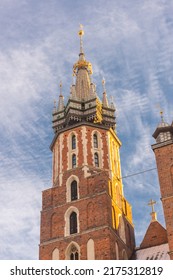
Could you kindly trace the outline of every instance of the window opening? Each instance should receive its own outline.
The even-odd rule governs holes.
[[[72,137],[72,149],[76,149],[76,136],[74,134]]]
[[[93,137],[94,148],[98,148],[98,138],[96,134],[94,134]]]
[[[72,156],[72,168],[75,168],[76,166],[76,155],[74,153]]]
[[[74,246],[72,246],[70,253],[70,260],[79,260],[79,256],[78,249]]]
[[[71,184],[71,201],[76,200],[77,200],[78,197],[77,192],[77,182],[74,180]]]
[[[99,167],[99,158],[97,153],[94,154],[94,159],[95,167]]]
[[[70,234],[78,233],[77,232],[77,214],[74,212],[72,212],[70,216]]]

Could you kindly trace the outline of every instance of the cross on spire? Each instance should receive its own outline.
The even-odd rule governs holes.
[[[156,203],[157,202],[151,199],[148,204],[148,206],[151,206],[152,208],[152,212],[156,212],[154,210],[154,206]]]
[[[157,202],[151,199],[148,204],[148,205],[152,207],[152,212],[150,213],[152,220],[151,218],[151,222],[153,222],[157,221],[157,215],[155,211],[154,210],[154,206],[156,203]]]

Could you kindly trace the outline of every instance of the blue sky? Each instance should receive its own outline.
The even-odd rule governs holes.
[[[52,161],[49,146],[53,137],[53,132],[51,126],[51,115],[53,107],[53,101],[58,98],[60,80],[62,80],[65,99],[69,96],[72,79],[72,66],[78,60],[79,46],[79,39],[77,33],[81,22],[84,26],[85,33],[84,40],[84,46],[86,57],[93,65],[93,80],[97,87],[98,96],[102,97],[102,77],[106,79],[106,89],[109,98],[113,97],[117,110],[117,133],[122,142],[121,157],[122,175],[125,176],[156,167],[154,155],[150,145],[155,142],[151,135],[160,121],[160,106],[164,112],[165,121],[172,123],[173,85],[173,1],[160,0],[128,1],[110,0],[106,1],[92,0],[85,1],[31,0],[0,0],[0,90],[1,99],[0,122],[0,136],[1,140],[0,163],[0,259],[38,259],[38,253],[41,201],[42,190],[51,187],[51,167]],[[123,179],[125,195],[133,207],[133,216],[135,228],[137,245],[139,245],[150,222],[150,208],[146,205],[151,198],[157,200],[156,209],[159,221],[164,224],[157,174],[155,170]]]

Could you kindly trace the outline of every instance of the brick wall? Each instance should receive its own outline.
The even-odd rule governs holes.
[[[170,250],[170,258],[173,259],[173,181],[172,177],[173,155],[173,144],[166,145],[166,141],[164,145],[163,144],[159,147],[158,145],[153,145],[153,149],[155,154],[158,172],[160,187],[161,196],[163,207],[165,220],[167,232],[169,248]]]

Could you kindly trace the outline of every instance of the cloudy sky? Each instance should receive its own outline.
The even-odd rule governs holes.
[[[98,96],[102,97],[102,77],[106,79],[106,87],[109,98],[113,97],[117,110],[117,133],[122,142],[121,153],[121,161],[124,189],[125,195],[133,207],[133,216],[135,228],[137,245],[139,245],[150,222],[150,208],[146,205],[151,198],[157,201],[156,208],[158,215],[158,220],[164,225],[163,215],[159,191],[159,186],[154,155],[150,145],[155,142],[151,135],[160,121],[160,107],[164,112],[165,121],[171,124],[173,117],[173,1],[161,0],[125,0],[121,1],[117,0],[79,0],[74,1],[66,0],[0,0],[0,94],[1,98],[0,121],[0,137],[1,141],[0,160],[0,259],[38,259],[38,253],[41,201],[42,190],[51,187],[51,154],[49,146],[53,137],[53,132],[51,126],[51,115],[53,107],[53,101],[58,98],[59,90],[59,83],[62,79],[65,101],[68,97],[72,80],[72,66],[78,60],[79,46],[79,39],[77,33],[81,22],[84,26],[85,33],[84,46],[86,57],[93,65],[93,80],[97,87]],[[132,175],[149,169],[154,170],[136,175]]]

